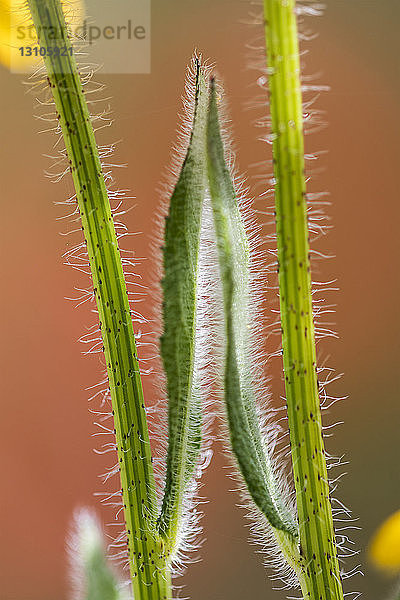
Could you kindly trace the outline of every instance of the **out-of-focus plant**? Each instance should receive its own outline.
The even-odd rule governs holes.
[[[400,572],[400,510],[391,515],[383,522],[375,533],[371,541],[369,549],[369,555],[370,559],[375,566],[386,573],[395,575]]]
[[[400,573],[400,510],[392,514],[382,523],[374,534],[371,540],[368,551],[370,561],[377,569],[389,577],[399,577]],[[390,600],[400,600],[400,581],[398,581],[390,597]]]
[[[129,596],[127,588],[110,566],[107,556],[106,546],[103,532],[98,519],[93,511],[84,508],[76,511],[68,542],[68,548],[70,559],[71,579],[73,588],[72,595],[77,600],[128,600]]]

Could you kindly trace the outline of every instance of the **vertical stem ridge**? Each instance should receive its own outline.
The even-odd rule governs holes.
[[[47,73],[66,147],[88,253],[106,360],[115,425],[115,431],[127,533],[127,545],[134,596],[136,600],[158,600],[171,598],[170,575],[167,569],[162,542],[156,530],[157,505],[148,429],[131,314],[116,233],[93,129],[71,45],[67,33],[60,0],[27,0],[38,35],[39,45],[49,49],[59,47],[68,49],[65,53],[46,52],[45,62]]]
[[[299,521],[301,553],[304,559],[304,577],[300,578],[304,598],[315,600],[343,600],[343,595],[336,549],[322,429],[316,365],[316,353],[312,301],[306,190],[304,170],[304,144],[298,39],[294,0],[264,0],[264,8],[273,146],[279,281],[284,371],[292,456]]]

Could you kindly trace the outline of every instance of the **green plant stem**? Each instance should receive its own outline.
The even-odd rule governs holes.
[[[193,122],[188,150],[176,185],[172,194],[165,226],[165,244],[163,249],[164,267],[164,277],[162,281],[163,297],[163,318],[164,330],[161,339],[161,354],[167,381],[168,403],[168,452],[165,490],[159,522],[159,530],[166,542],[168,552],[173,556],[177,549],[179,537],[188,533],[182,530],[184,498],[196,468],[201,448],[202,424],[200,382],[197,329],[199,253],[203,201],[206,185],[206,150],[207,88],[200,63],[197,58],[194,62],[195,90]]]
[[[225,161],[225,153],[220,129],[215,84],[212,79],[210,98],[207,134],[209,187],[213,211],[223,294],[225,331],[225,360],[224,389],[232,448],[249,493],[257,507],[270,525],[281,552],[300,580],[303,576],[302,561],[298,547],[298,525],[287,506],[286,499],[283,494],[262,433],[259,416],[257,412],[256,385],[257,369],[252,358],[251,346],[252,340],[250,320],[251,309],[250,284],[250,249],[230,172]]]
[[[74,56],[70,54],[71,45],[67,35],[60,0],[29,0],[28,3],[38,35],[39,45],[47,48],[64,47],[68,49],[64,55],[47,52],[45,59],[49,85],[53,96],[67,151],[88,253],[98,311],[110,386],[127,533],[127,544],[132,583],[135,600],[158,600],[171,598],[170,579],[162,541],[156,529],[157,507],[149,437],[132,320],[114,224],[91,121]]]
[[[317,376],[316,353],[312,303],[306,192],[304,169],[304,146],[298,39],[294,0],[264,0],[264,8],[273,146],[280,301],[284,370],[293,470],[295,482],[300,536],[300,550],[304,560],[304,576],[301,582],[304,599],[316,600],[342,600],[343,596],[334,533],[323,438]]]
[[[274,471],[264,442],[256,407],[257,402],[254,390],[256,373],[251,354],[250,317],[250,257],[249,244],[241,216],[234,186],[226,163],[223,143],[220,130],[215,83],[212,79],[208,120],[208,160],[209,188],[212,204],[217,242],[223,293],[225,330],[225,363],[224,388],[232,447],[251,496],[255,503],[274,529],[286,535],[288,542],[297,554],[298,526],[287,508],[277,488]]]

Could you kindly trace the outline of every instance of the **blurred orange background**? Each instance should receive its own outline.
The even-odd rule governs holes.
[[[329,150],[320,160],[312,188],[330,191],[332,204],[328,210],[335,228],[316,248],[333,252],[336,258],[319,264],[318,280],[337,277],[340,290],[333,299],[337,304],[335,320],[340,340],[321,344],[322,354],[343,377],[335,386],[335,393],[350,397],[332,410],[334,419],[345,422],[328,441],[328,449],[350,460],[337,495],[352,509],[362,529],[352,536],[361,552],[359,559],[366,577],[355,576],[347,588],[361,590],[368,598],[385,597],[389,582],[380,577],[367,562],[366,547],[374,528],[400,505],[399,461],[400,263],[399,240],[400,45],[398,36],[400,8],[396,1],[328,0],[324,17],[308,19],[307,25],[320,35],[308,44],[307,74],[318,74],[314,81],[332,87],[317,101],[330,127],[306,139],[309,151]],[[0,600],[60,600],[68,597],[65,537],[74,507],[84,504],[96,506],[105,521],[109,517],[92,494],[100,489],[98,475],[112,459],[94,455],[93,420],[88,408],[86,388],[98,381],[101,365],[98,358],[82,358],[83,347],[76,342],[92,321],[87,304],[75,310],[66,300],[80,280],[74,271],[63,266],[61,258],[69,240],[58,233],[69,228],[55,218],[63,213],[54,203],[73,193],[69,179],[53,186],[43,175],[54,140],[50,134],[37,135],[46,126],[33,118],[33,95],[24,93],[23,78],[1,69],[1,191],[3,211],[1,222],[2,307],[1,482]],[[103,142],[119,141],[115,160],[129,165],[115,173],[119,186],[133,191],[135,208],[124,217],[131,232],[143,232],[127,241],[139,256],[148,257],[154,214],[159,201],[158,187],[168,164],[181,104],[185,70],[194,46],[215,62],[223,78],[234,132],[239,169],[254,187],[256,170],[249,165],[270,159],[270,147],[257,141],[260,132],[253,125],[255,113],[243,109],[256,95],[256,73],[248,65],[262,54],[246,47],[261,39],[261,26],[246,24],[261,7],[242,0],[152,2],[152,74],[97,77],[106,83],[115,119],[112,129],[101,135]],[[202,495],[210,501],[204,505],[202,562],[193,563],[179,583],[185,586],[180,595],[195,599],[222,600],[285,598],[285,592],[274,592],[254,547],[247,543],[248,528],[230,479],[225,476],[224,461],[216,444],[214,459],[203,480]],[[149,259],[138,268],[145,282],[149,268]],[[277,370],[273,389],[279,395],[280,382]],[[255,195],[263,188],[253,187]]]

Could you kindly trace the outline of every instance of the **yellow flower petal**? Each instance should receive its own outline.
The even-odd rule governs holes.
[[[369,550],[369,555],[371,560],[378,568],[391,574],[395,574],[400,572],[400,510],[388,518],[380,527],[375,534],[371,542]]]
[[[20,47],[29,47],[34,48],[37,44],[37,38],[33,23],[28,9],[25,0],[0,0],[0,62],[13,72],[27,72],[31,66],[38,63],[39,60],[33,51],[32,56],[27,56],[27,52],[22,53]],[[74,30],[82,24],[84,17],[84,4],[83,0],[61,0],[64,10],[67,23]]]

